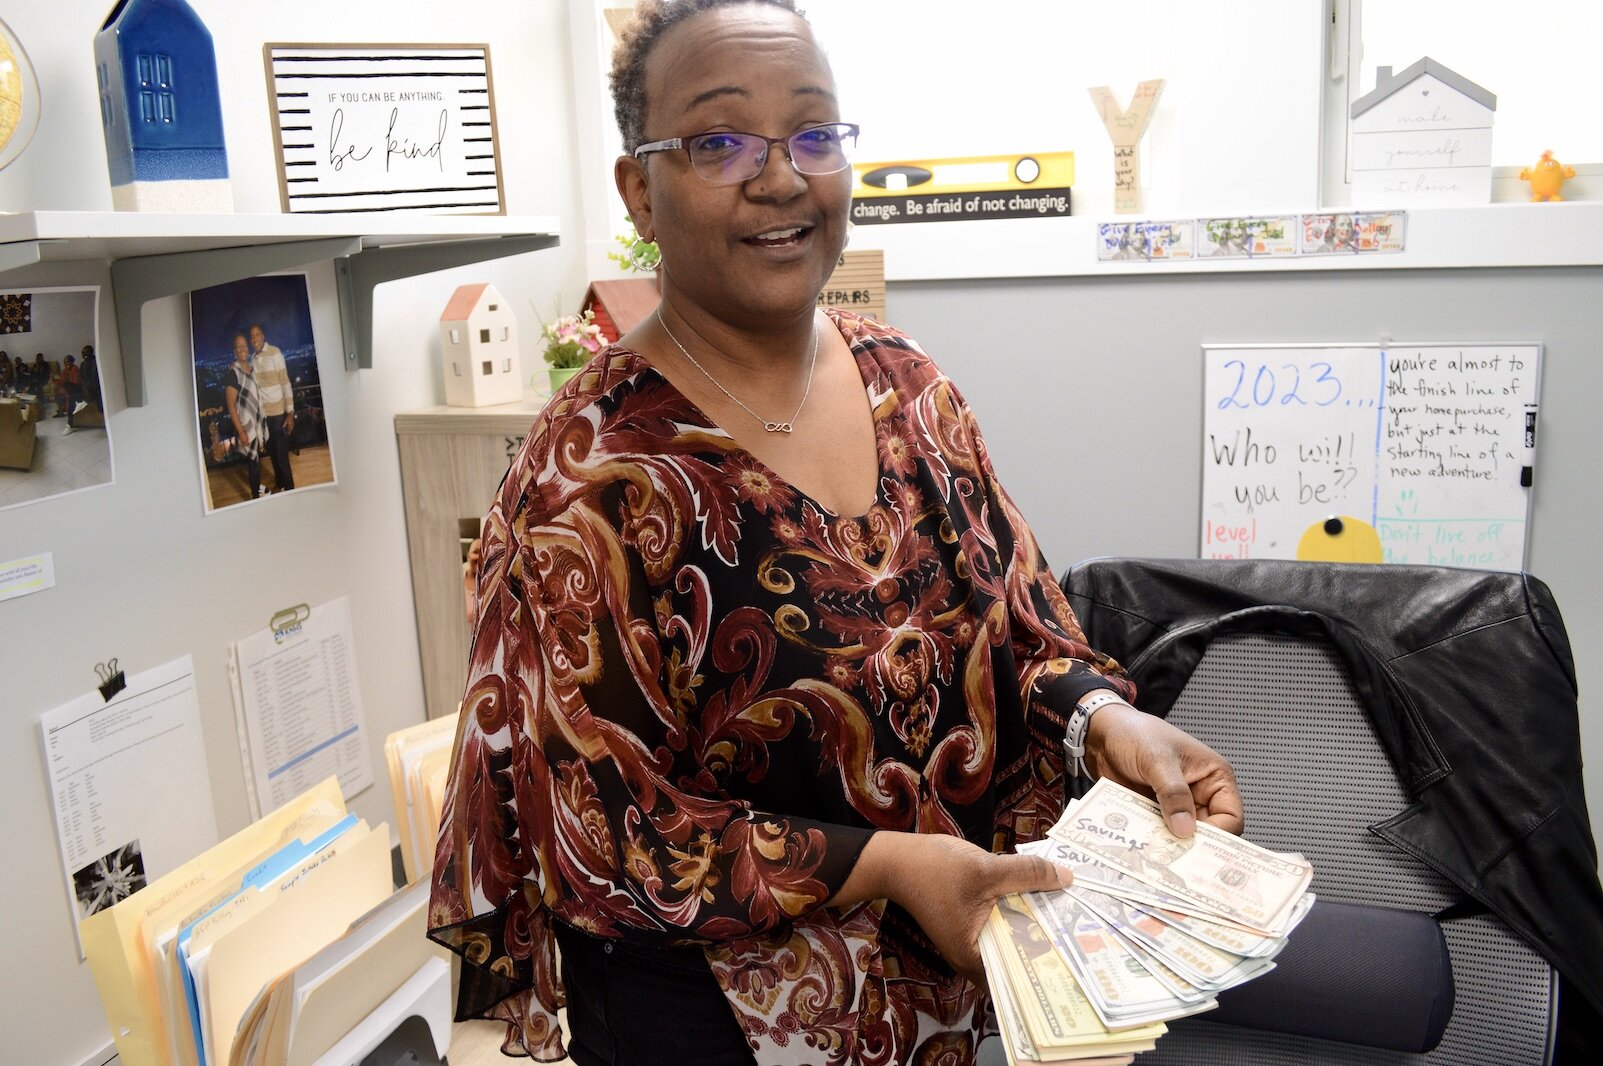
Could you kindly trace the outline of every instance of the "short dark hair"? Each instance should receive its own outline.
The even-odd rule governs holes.
[[[648,55],[666,30],[700,12],[743,4],[763,4],[791,12],[805,21],[805,15],[794,0],[638,0],[632,19],[625,27],[614,50],[610,78],[616,117],[625,152],[632,153],[644,140],[644,124],[647,105],[644,70]]]

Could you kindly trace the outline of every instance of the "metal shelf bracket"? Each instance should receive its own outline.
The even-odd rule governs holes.
[[[128,407],[144,406],[146,400],[143,371],[142,326],[144,304],[152,300],[352,254],[361,248],[359,236],[266,244],[123,258],[111,263],[112,286]]]
[[[556,234],[522,234],[366,246],[367,237],[348,235],[126,257],[110,261],[111,284],[127,404],[132,407],[146,404],[142,334],[144,305],[152,300],[330,260],[334,261],[344,363],[347,370],[372,368],[373,287],[388,281],[550,248],[560,243]],[[41,263],[44,256],[40,239],[0,244],[0,275]]]
[[[557,235],[538,234],[365,248],[337,259],[335,265],[346,370],[368,369],[372,367],[373,287],[385,282],[549,248],[559,244]]]

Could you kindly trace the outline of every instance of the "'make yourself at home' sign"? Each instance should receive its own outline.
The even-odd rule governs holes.
[[[264,48],[279,167],[282,209],[289,213],[379,212],[421,214],[505,214],[499,167],[488,45],[298,45],[269,43]]]

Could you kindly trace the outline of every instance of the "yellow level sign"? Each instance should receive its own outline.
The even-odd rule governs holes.
[[[986,192],[1072,187],[1075,175],[1074,152],[1046,152],[1025,154],[961,157],[937,159],[854,163],[854,199],[915,194]]]
[[[1027,154],[965,157],[853,164],[853,223],[876,224],[1019,218],[1064,217],[1070,215],[1070,194],[1074,176],[1074,156],[1071,151]]]

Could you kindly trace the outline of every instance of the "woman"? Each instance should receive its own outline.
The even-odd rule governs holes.
[[[997,896],[1061,884],[1051,864],[1003,851],[1045,832],[1064,804],[1064,725],[1077,704],[1090,707],[1089,768],[1157,793],[1176,831],[1189,835],[1196,816],[1239,830],[1240,803],[1228,765],[1197,741],[1124,703],[1133,688],[1085,643],[1027,528],[998,484],[964,401],[910,338],[844,312],[815,313],[815,299],[844,247],[851,180],[844,154],[856,131],[840,121],[829,66],[790,2],[644,2],[614,61],[613,89],[626,150],[615,176],[639,232],[663,251],[660,312],[598,357],[541,412],[487,517],[468,690],[434,870],[430,933],[466,956],[458,1011],[511,1021],[508,1048],[552,1060],[564,1051],[554,1012],[565,1001],[575,1063],[971,1063],[984,1011],[977,934]]]
[[[267,440],[267,428],[263,416],[258,388],[252,371],[250,347],[244,332],[236,332],[233,337],[234,362],[229,366],[225,382],[225,407],[234,432],[232,446],[246,461],[247,485],[250,499],[261,497],[260,464],[261,451]],[[229,441],[218,441],[217,449],[225,454]]]

